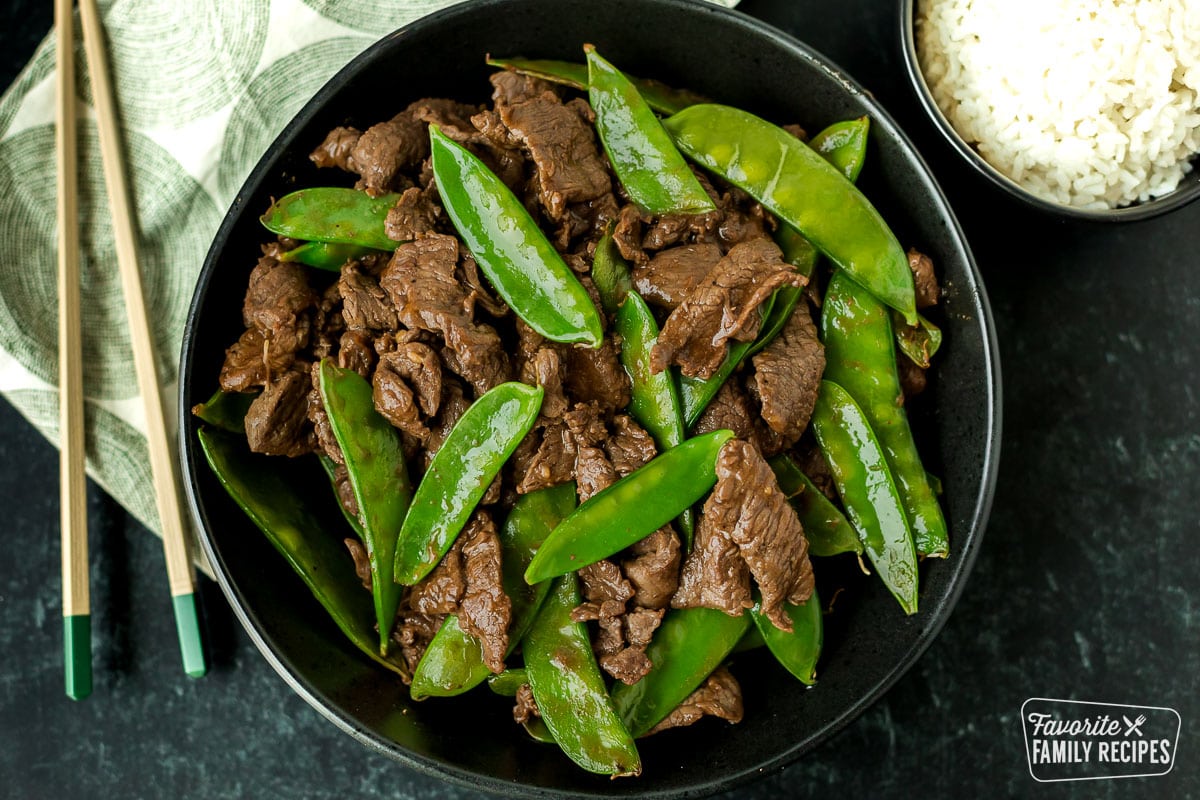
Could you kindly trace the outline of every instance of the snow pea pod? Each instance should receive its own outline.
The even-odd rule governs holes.
[[[498,674],[487,676],[487,682],[491,691],[501,696],[514,697],[521,686],[528,683],[527,670],[523,667],[509,668]]]
[[[329,534],[338,525],[336,515],[331,508],[319,506],[318,495],[302,493],[288,477],[295,471],[295,464],[279,465],[277,460],[251,453],[243,440],[216,430],[202,429],[197,432],[201,447],[212,470],[223,487],[290,565],[347,638],[366,655],[389,670],[405,676],[408,672],[399,654],[381,657],[375,629],[375,615],[371,596],[364,591],[339,537]]]
[[[192,413],[201,420],[220,429],[234,433],[245,434],[244,420],[250,406],[258,394],[225,392],[218,389],[207,401],[192,408]]]
[[[822,310],[822,335],[826,350],[826,376],[846,390],[863,411],[882,448],[905,510],[918,554],[924,556],[945,557],[949,550],[947,526],[940,506],[930,486],[908,423],[897,373],[895,349],[893,345],[890,315],[885,307],[846,275],[838,273],[829,282]]]
[[[631,286],[628,266],[619,255],[610,235],[606,233],[597,245],[593,260],[592,275],[604,308],[615,316],[614,325],[621,340],[620,360],[631,381],[631,401],[628,410],[633,417],[653,438],[660,453],[681,444],[685,437],[681,400],[673,372],[668,369],[655,374],[650,368],[650,354],[659,334],[657,322],[647,304]],[[681,514],[679,522],[686,549],[690,549],[694,528],[694,516],[690,507]]]
[[[653,665],[649,673],[631,686],[618,681],[612,688],[613,703],[629,731],[636,737],[642,736],[662,720],[696,689],[720,665],[748,631],[752,624],[748,614],[732,616],[711,608],[669,609],[645,652]]]
[[[924,369],[930,368],[932,356],[939,350],[942,340],[942,332],[939,328],[919,313],[917,326],[908,326],[902,318],[892,310],[896,341],[900,351],[914,363]]]
[[[481,396],[463,414],[433,458],[414,495],[408,513],[404,518],[395,552],[394,575],[397,584],[414,585],[432,570],[451,546],[503,464],[531,428],[540,410],[544,389],[515,382],[499,384]]]
[[[494,288],[519,317],[542,336],[558,342],[583,342],[599,348],[603,338],[603,322],[585,288],[548,240],[518,198],[473,154],[441,133],[436,125],[429,125],[432,167],[442,203],[462,240]]]
[[[809,543],[809,554],[817,556],[830,556],[851,552],[862,555],[863,547],[854,529],[843,515],[825,496],[799,468],[791,458],[785,455],[779,455],[769,460],[769,464],[775,473],[780,488],[789,499],[801,522]]]
[[[641,770],[640,758],[633,740],[614,708],[593,653],[590,639],[585,624],[571,620],[571,611],[581,602],[576,575],[558,577],[526,636],[523,650],[529,683],[543,720],[563,752],[582,768],[590,772],[613,775],[638,775]]]
[[[742,110],[715,104],[691,105],[663,122],[682,153],[749,193],[773,213],[794,227],[837,265],[846,270],[881,300],[900,311],[909,322],[916,323],[914,287],[905,252],[875,207],[846,177],[817,153],[783,129]]]
[[[715,205],[664,130],[660,121],[632,83],[615,67],[596,52],[592,45],[584,45],[588,67],[589,101],[596,116],[595,126],[614,172],[634,204],[648,214],[696,214],[715,210]]]
[[[534,554],[549,533],[575,507],[576,493],[574,482],[570,482],[519,496],[498,534],[501,544],[503,589],[512,603],[508,650],[510,655],[524,635],[549,590],[548,581],[531,586],[524,582],[523,574]],[[447,618],[426,650],[414,673],[410,690],[414,699],[430,696],[452,696],[467,691],[492,674],[484,662],[478,639],[462,630],[455,614]]]
[[[377,251],[357,244],[310,241],[283,253],[279,257],[280,261],[301,263],[316,268],[337,273],[348,260],[355,260]]]
[[[380,250],[393,251],[399,243],[387,237],[384,224],[387,214],[400,197],[395,194],[385,194],[375,198],[355,189],[339,187],[314,187],[295,191],[274,202],[260,220],[267,229],[279,235],[301,240],[354,245]]]
[[[531,584],[568,573],[607,557],[640,540],[669,522],[701,499],[716,482],[715,461],[721,446],[734,436],[731,430],[717,430],[685,441],[588,499],[557,526],[538,551],[525,574],[525,580]]]
[[[823,618],[819,599],[815,589],[810,598],[802,604],[785,603],[784,609],[793,625],[793,631],[789,633],[778,628],[768,619],[760,614],[758,603],[750,612],[756,627],[776,660],[801,682],[810,686],[816,684],[816,668],[823,642]]]
[[[916,613],[918,604],[918,573],[916,552],[905,511],[887,465],[887,460],[864,413],[845,389],[831,381],[822,380],[812,419],[813,430],[828,464],[849,519],[854,526],[869,558],[889,590],[908,614]]]
[[[381,653],[387,655],[390,636],[402,590],[391,578],[390,568],[396,555],[396,536],[405,518],[413,495],[398,431],[375,410],[371,384],[352,370],[339,368],[328,359],[322,359],[319,369],[319,392],[334,436],[343,454],[350,484],[358,505],[363,541],[370,565]]]
[[[489,57],[486,64],[582,90],[588,90],[588,68],[586,64],[561,61],[514,58],[497,59]],[[671,114],[698,102],[704,102],[705,98],[691,91],[676,89],[656,81],[642,79],[627,75],[650,107],[662,113]]]
[[[730,344],[724,363],[706,380],[680,374],[680,388],[686,423],[690,430],[729,376],[748,358],[758,352],[777,336],[789,319],[804,292],[803,287],[785,286],[776,291],[763,309],[764,314],[759,336],[752,342]],[[843,172],[850,181],[856,180],[865,159],[867,116],[856,120],[835,123],[814,136],[810,144],[820,155]],[[817,263],[818,251],[805,237],[789,224],[782,222],[773,237],[780,248],[785,262],[791,265],[806,278],[810,278]]]

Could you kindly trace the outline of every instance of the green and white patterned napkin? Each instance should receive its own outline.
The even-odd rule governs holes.
[[[218,224],[248,172],[284,125],[330,76],[380,36],[458,0],[190,0],[115,0],[101,4],[137,212],[142,275],[169,418],[174,423],[179,351],[186,314],[198,272]],[[56,245],[54,128],[55,48],[50,35],[0,101],[0,392],[52,442],[58,442]],[[148,529],[159,530],[150,469],[105,194],[89,83],[81,50],[77,54],[80,114],[79,163],[83,334],[88,473]],[[732,7],[738,0],[712,0]]]

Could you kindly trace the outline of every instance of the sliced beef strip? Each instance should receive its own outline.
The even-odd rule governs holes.
[[[568,406],[563,390],[562,361],[559,351],[550,347],[540,347],[521,365],[520,380],[529,385],[541,386],[545,392],[540,412],[541,417],[552,420],[561,418]]]
[[[312,429],[308,420],[308,396],[311,384],[307,371],[293,370],[283,374],[267,386],[262,393],[251,403],[245,419],[246,434],[251,451],[264,454],[294,457],[312,452],[315,443]]]
[[[800,303],[776,338],[761,351],[753,356],[754,375],[747,380],[747,387],[761,405],[761,416],[768,426],[782,437],[785,448],[796,442],[808,425],[816,400],[825,365],[824,349],[806,303]]]
[[[608,335],[599,349],[594,349],[584,345],[565,347],[560,350],[565,359],[564,377],[567,394],[573,399],[583,402],[594,402],[607,411],[614,411],[625,407],[630,403],[631,387],[629,376],[619,362],[619,347],[614,335]]]
[[[334,433],[320,393],[320,362],[313,364],[310,369],[310,388],[307,398],[307,417],[312,424],[318,450],[322,452],[344,471],[345,459]],[[339,490],[339,497],[341,497],[342,484],[336,484]],[[345,486],[349,488],[348,475]],[[353,515],[358,516],[356,507]],[[348,494],[352,497],[352,491]]]
[[[463,550],[463,539],[461,535],[429,574],[411,588],[406,603],[408,608],[420,614],[433,615],[441,615],[457,613],[467,590],[467,575]]]
[[[466,574],[466,592],[460,604],[459,621],[463,630],[480,640],[484,662],[493,673],[503,672],[505,654],[508,644],[508,629],[511,622],[511,603],[502,586],[501,567],[501,547],[494,522],[486,511],[476,510],[460,535]]]
[[[655,254],[645,266],[635,267],[632,273],[634,287],[648,303],[673,311],[704,279],[722,258],[721,248],[716,243],[700,243],[675,246]]]
[[[501,300],[493,296],[480,277],[477,263],[470,253],[464,251],[461,255],[458,273],[461,282],[471,290],[465,301],[467,308],[472,309],[477,305],[493,318],[499,318],[508,314],[508,306]]]
[[[723,429],[732,430],[737,437],[746,440],[753,440],[755,436],[753,410],[749,399],[736,380],[731,378],[724,383],[702,413],[694,426],[693,434],[697,435]]]
[[[471,403],[466,399],[463,388],[452,376],[443,376],[443,386],[441,400],[437,417],[430,425],[430,433],[425,443],[426,464],[440,448],[453,427]]]
[[[511,134],[528,152],[535,166],[535,179],[541,204],[550,220],[558,222],[564,218],[568,204],[596,199],[611,191],[612,185],[606,166],[598,151],[596,139],[586,104],[573,102],[564,104],[553,91],[544,91],[535,95],[529,93],[511,94],[503,98],[497,97],[496,111]],[[493,80],[498,95],[502,85]]]
[[[360,175],[362,188],[372,197],[376,197],[403,187],[397,184],[401,172],[415,169],[429,153],[428,135],[425,124],[415,117],[411,106],[387,121],[371,126],[358,139],[353,146],[348,164]]]
[[[641,213],[633,204],[627,204],[620,209],[613,232],[613,240],[621,256],[635,266],[644,266],[649,258],[642,248],[642,227],[643,221]]]
[[[351,516],[357,519],[360,517],[360,510],[350,480],[348,471],[344,465],[339,463],[335,466],[333,481],[336,496],[344,509]]]
[[[339,277],[338,284],[343,303],[342,316],[348,328],[378,331],[393,331],[397,329],[398,323],[395,307],[386,293],[375,278],[368,274],[364,274],[357,264],[352,263],[344,266]]]
[[[749,570],[736,545],[729,537],[728,528],[731,527],[726,506],[717,504],[715,491],[706,502],[696,528],[693,548],[683,562],[678,589],[670,602],[673,608],[705,607],[718,609],[732,616],[740,615],[753,606]]]
[[[443,134],[455,141],[464,143],[479,135],[470,119],[483,110],[483,106],[466,104],[447,98],[424,98],[410,104],[409,109],[417,120],[430,124],[437,125]]]
[[[446,365],[473,385],[477,396],[509,378],[510,368],[500,338],[491,326],[473,321],[466,309],[467,292],[455,276],[458,259],[458,243],[456,238],[439,234],[431,234],[423,238],[399,246],[381,277],[381,285],[395,303],[400,322],[407,327],[433,331],[441,334],[446,344]]]
[[[926,255],[914,249],[910,249],[907,254],[909,266],[913,274],[916,300],[916,308],[923,309],[937,305],[940,300],[940,289],[932,260]]]
[[[518,689],[515,696],[515,702],[513,710],[513,718],[516,723],[523,724],[533,718],[541,716],[529,684],[522,684]]]
[[[243,321],[247,328],[256,328],[268,342],[268,350],[272,352],[293,353],[308,347],[311,328],[311,310],[317,306],[320,298],[310,286],[303,265],[278,261],[270,256],[263,256],[251,272],[243,306]],[[275,357],[268,353],[267,360]]]
[[[492,100],[495,107],[511,106],[531,100],[547,93],[553,94],[557,99],[559,90],[556,85],[534,76],[521,74],[505,70],[493,73],[489,78],[493,86]]]
[[[362,543],[357,538],[345,538],[343,542],[353,560],[355,573],[366,590],[371,592],[373,584],[373,580],[368,555]]]
[[[613,433],[604,443],[605,450],[618,476],[625,477],[657,456],[657,448],[652,437],[627,415],[620,414],[613,417]]]
[[[565,483],[571,480],[574,475],[576,458],[574,439],[565,423],[558,421],[552,421],[545,425],[540,443],[525,467],[516,467],[517,493],[524,494]]]
[[[769,239],[755,239],[733,247],[708,275],[669,316],[651,353],[651,370],[660,372],[672,364],[678,364],[689,377],[709,378],[723,362],[729,340],[750,341],[757,336],[760,323],[758,308],[778,287],[785,285],[803,286],[806,280],[783,262],[779,248]]]
[[[793,624],[784,609],[784,602],[799,604],[811,597],[814,587],[814,576],[808,556],[808,543],[796,513],[779,487],[772,470],[754,445],[734,438],[722,447],[716,462],[717,483],[709,500],[715,504],[715,520],[737,546],[761,593],[761,613],[779,629],[790,632]]]
[[[637,606],[649,609],[663,609],[669,606],[672,597],[678,590],[682,552],[680,538],[669,524],[629,547],[629,556],[622,561],[621,566],[626,577],[634,589],[634,601]]]
[[[319,168],[331,168],[335,167],[348,172],[357,172],[350,158],[354,148],[363,133],[354,127],[344,127],[340,126],[331,130],[320,145],[309,156],[310,160]]]
[[[341,293],[338,282],[334,281],[326,287],[313,314],[313,329],[315,333],[311,338],[311,356],[314,361],[319,361],[334,354],[340,335],[346,330]]]
[[[268,342],[257,328],[248,328],[234,344],[226,350],[226,356],[219,375],[219,387],[226,392],[249,392],[268,383],[272,376],[287,371],[295,361],[295,352],[269,347]]]
[[[774,230],[775,220],[766,213],[763,207],[739,189],[733,189],[722,196],[719,206],[722,211],[722,218],[716,231],[717,237],[726,251],[735,245],[749,240],[768,236],[768,229]]]
[[[672,728],[690,725],[706,715],[714,716],[736,724],[743,719],[744,709],[740,685],[726,667],[720,667],[712,673],[698,689],[689,696],[663,720],[653,727],[647,734],[648,735]]]
[[[574,471],[579,501],[584,502],[616,481],[617,477],[615,470],[601,446],[609,436],[602,419],[602,410],[596,402],[577,404],[564,415],[564,420],[574,441],[575,449],[575,467]]]
[[[407,674],[400,674],[405,685],[412,683],[412,675],[429,644],[440,628],[445,619],[444,615],[431,615],[419,613],[402,607],[397,624],[391,633],[391,640],[398,645],[407,670]]]
[[[365,379],[369,380],[375,365],[376,356],[371,338],[363,330],[350,330],[343,333],[339,341],[337,356],[337,363],[340,368],[352,370]]]
[[[434,203],[426,191],[414,186],[405,190],[386,216],[384,226],[385,234],[391,239],[397,242],[408,242],[435,230],[442,213],[441,208]]]
[[[404,352],[394,351],[382,355],[372,377],[373,400],[376,410],[395,427],[422,441],[430,437],[430,431],[421,418],[418,398],[407,380],[407,375],[412,372],[413,365]]]
[[[661,250],[687,241],[698,242],[709,242],[717,239],[717,231],[724,216],[720,208],[715,210],[698,214],[668,214],[655,217],[646,228],[641,244],[644,250]]]

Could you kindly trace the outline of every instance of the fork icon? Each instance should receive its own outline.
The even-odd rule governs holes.
[[[1122,717],[1127,727],[1124,734],[1127,738],[1132,733],[1136,733],[1141,738],[1143,734],[1139,727],[1146,721],[1146,717],[1143,715],[1139,715],[1136,720],[1132,721],[1127,717],[1123,715]]]

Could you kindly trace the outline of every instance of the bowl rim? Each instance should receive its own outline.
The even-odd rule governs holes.
[[[1000,356],[993,315],[979,270],[964,233],[946,197],[920,151],[875,98],[829,58],[810,45],[765,22],[736,10],[692,0],[641,0],[676,12],[712,15],[770,41],[822,73],[866,104],[875,122],[896,138],[918,168],[915,176],[934,201],[963,257],[972,303],[978,306],[982,341],[984,397],[983,418],[983,466],[967,524],[961,535],[962,555],[947,578],[947,592],[928,611],[928,621],[906,653],[875,684],[820,729],[770,758],[732,771],[718,779],[684,788],[648,788],[637,796],[649,798],[693,797],[724,791],[784,768],[843,730],[894,686],[916,663],[939,635],[958,601],[978,554],[993,503],[999,467],[1002,421]],[[531,0],[478,0],[450,6],[418,19],[375,41],[335,74],[304,105],[266,149],[238,191],[213,238],[196,283],[182,339],[178,391],[178,441],[185,494],[201,547],[213,566],[216,580],[242,627],[263,657],[294,691],[327,720],[365,746],[427,776],[439,778],[459,787],[521,797],[605,797],[606,793],[514,783],[417,753],[394,743],[335,710],[333,702],[305,680],[289,658],[276,649],[230,577],[228,566],[209,535],[209,520],[200,496],[197,474],[204,460],[195,441],[188,397],[197,319],[224,245],[244,213],[253,188],[269,177],[281,148],[317,113],[347,78],[367,66],[393,44],[458,16],[484,14]]]
[[[1143,220],[1159,216],[1186,205],[1200,197],[1200,180],[1193,180],[1159,197],[1129,206],[1107,209],[1088,209],[1057,203],[1036,195],[988,162],[977,150],[966,143],[940,109],[924,76],[917,53],[915,31],[915,22],[918,0],[903,0],[899,5],[899,25],[903,60],[913,93],[943,139],[979,173],[1010,195],[1044,213],[1095,222],[1123,222]]]

